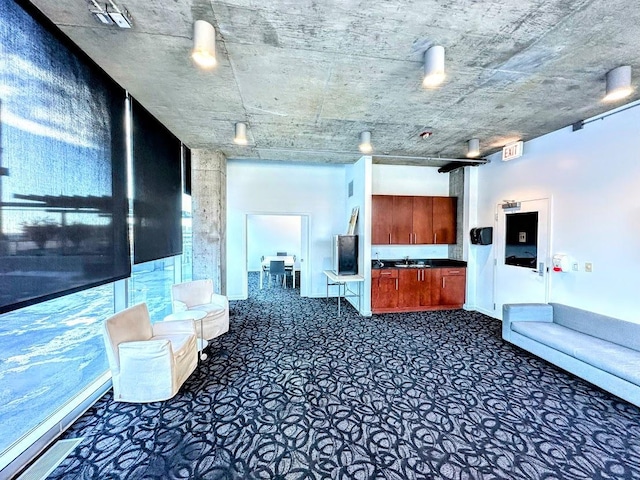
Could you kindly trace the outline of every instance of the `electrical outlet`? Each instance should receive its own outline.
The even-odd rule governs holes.
[[[572,271],[577,271],[575,272],[579,271],[579,266],[578,262],[574,262],[572,265]]]
[[[587,262],[586,264],[585,262],[585,272],[587,272],[591,273],[593,270],[593,266],[591,262]]]

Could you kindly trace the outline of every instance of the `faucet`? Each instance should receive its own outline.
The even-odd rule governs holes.
[[[404,259],[405,265],[408,265],[409,263],[409,256],[405,256]]]

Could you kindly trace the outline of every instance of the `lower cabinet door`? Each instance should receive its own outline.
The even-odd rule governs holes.
[[[371,302],[372,310],[381,309],[396,308],[398,305],[398,280],[397,271],[389,269],[390,270],[372,270],[372,281]]]
[[[421,273],[422,269],[406,269],[398,272],[399,293],[398,304],[399,307],[416,307],[421,305],[421,292],[423,284],[421,280]]]
[[[438,291],[438,300],[437,304],[443,306],[451,305],[452,306],[458,306],[463,305],[465,301],[466,285],[466,269],[462,268],[457,269],[440,269]]]

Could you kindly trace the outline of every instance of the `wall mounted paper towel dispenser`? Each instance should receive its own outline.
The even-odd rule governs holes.
[[[475,245],[488,245],[492,244],[492,239],[493,227],[482,227],[480,228],[471,228],[470,233],[471,243]]]

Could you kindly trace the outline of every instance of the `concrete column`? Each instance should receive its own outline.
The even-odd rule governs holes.
[[[193,280],[212,278],[216,293],[226,294],[226,157],[221,152],[209,150],[194,150],[192,152],[192,205],[193,247]]]
[[[449,195],[457,197],[457,211],[456,228],[457,230],[456,245],[449,245],[448,250],[449,258],[457,260],[463,260],[464,223],[463,220],[466,202],[464,196],[464,168],[459,168],[450,172],[449,183]]]

